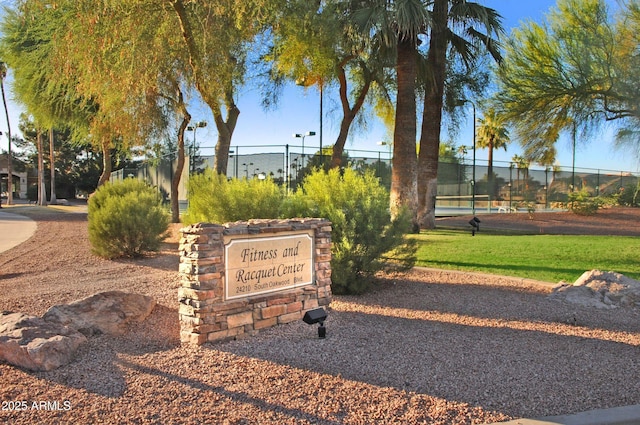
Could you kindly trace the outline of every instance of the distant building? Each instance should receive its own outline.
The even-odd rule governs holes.
[[[28,177],[26,171],[22,172],[17,172],[16,169],[15,164],[19,162],[22,163],[18,160],[14,159],[12,170],[12,183],[13,197],[17,199],[27,199],[27,181]],[[8,168],[8,154],[4,153],[0,155],[0,192],[3,198],[7,197],[9,189]],[[19,168],[26,169],[25,167],[21,167]]]

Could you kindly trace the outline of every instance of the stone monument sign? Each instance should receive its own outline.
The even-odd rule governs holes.
[[[225,299],[227,300],[288,289],[313,284],[313,247],[314,243],[313,232],[309,231],[289,233],[284,233],[269,237],[249,235],[240,237],[230,236],[225,237],[225,261],[226,265],[225,282]]]
[[[180,244],[180,263],[181,285],[179,289],[181,336],[183,342],[196,344],[250,335],[264,328],[301,319],[306,311],[328,305],[331,300],[331,223],[323,219],[293,219],[289,220],[253,220],[222,225],[202,223],[183,228]]]

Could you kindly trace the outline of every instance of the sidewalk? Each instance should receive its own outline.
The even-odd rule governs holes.
[[[27,217],[7,212],[4,206],[0,211],[0,252],[4,252],[29,239],[34,233],[37,226],[36,222]]]

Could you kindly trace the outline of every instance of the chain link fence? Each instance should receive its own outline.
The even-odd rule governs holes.
[[[437,205],[440,210],[458,210],[462,212],[469,209],[483,211],[513,211],[519,208],[554,209],[563,209],[570,192],[584,190],[594,196],[605,196],[637,189],[640,174],[626,171],[606,170],[566,167],[524,166],[515,162],[494,162],[490,168],[486,160],[471,161],[461,157],[457,162],[440,162],[438,168],[438,188]],[[228,178],[269,178],[289,191],[294,190],[315,167],[328,166],[331,161],[330,156],[292,145],[272,145],[268,146],[231,146],[226,174]],[[177,161],[177,154],[169,154],[155,160],[141,163],[134,169],[122,169],[111,174],[111,181],[130,177],[142,179],[157,187],[167,200]],[[371,170],[389,190],[391,182],[391,151],[344,150],[343,166],[362,170]],[[179,189],[179,198],[182,205],[187,203],[187,188],[189,176],[215,166],[214,148],[199,148],[199,155],[187,157]]]

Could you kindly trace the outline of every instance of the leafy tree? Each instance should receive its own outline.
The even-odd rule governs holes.
[[[84,0],[72,1],[68,0],[57,5],[67,11],[58,23],[65,28],[61,30],[67,42],[58,49],[57,59],[65,65],[67,73],[78,80],[77,89],[84,97],[89,98],[99,106],[89,123],[89,133],[92,140],[102,147],[104,162],[100,185],[108,180],[111,171],[109,155],[117,146],[126,151],[144,145],[146,140],[158,135],[166,128],[168,119],[166,111],[173,111],[167,101],[166,77],[168,59],[162,60],[164,56],[173,53],[170,60],[172,64],[179,63],[182,57],[174,51],[169,51],[154,36],[159,33],[163,35],[166,27],[161,23],[162,11],[152,5],[145,7],[138,2],[97,2]],[[178,76],[182,75],[173,68],[172,72]]]
[[[429,45],[426,59],[427,73],[422,121],[418,175],[419,215],[418,220],[421,226],[429,228],[435,227],[435,196],[437,192],[438,159],[444,95],[448,67],[452,60],[447,60],[447,51],[460,58],[467,66],[471,66],[483,52],[487,52],[497,60],[501,59],[498,44],[493,37],[502,34],[501,18],[495,10],[466,0],[434,0],[429,35]]]
[[[100,183],[105,182],[110,177],[113,147],[121,146],[126,152],[133,146],[143,144],[147,138],[157,136],[176,120],[178,143],[178,164],[172,185],[172,220],[179,221],[177,188],[184,164],[184,131],[190,119],[184,100],[183,87],[188,87],[189,69],[181,42],[182,36],[176,29],[176,19],[172,9],[165,10],[161,4],[151,5],[147,2],[107,2],[97,7],[95,1],[58,2],[55,8],[48,7],[47,1],[29,0],[15,14],[32,15],[32,22],[48,21],[53,33],[39,37],[32,50],[40,55],[41,62],[47,61],[60,65],[46,74],[50,86],[67,82],[73,90],[64,92],[75,94],[73,104],[91,106],[91,113],[80,120],[86,127],[80,136],[87,137],[102,149],[103,167]],[[15,32],[20,35],[34,30],[28,24]],[[52,43],[48,40],[64,38],[66,43]],[[39,92],[32,87],[27,92],[40,96]],[[54,47],[44,49],[41,40]],[[61,118],[59,107],[55,112],[56,118]],[[70,124],[67,115],[63,121]]]
[[[354,30],[352,21],[349,19],[351,3],[338,0],[326,1],[319,8],[319,3],[300,0],[288,3],[275,30],[274,39],[274,46],[268,56],[274,63],[273,70],[276,77],[283,76],[289,78],[306,87],[317,85],[322,95],[323,88],[337,82],[342,114],[339,133],[333,146],[332,167],[342,166],[342,154],[351,127],[362,108],[372,88],[384,92],[387,84],[383,81],[385,64],[379,44],[370,42],[370,38]]]
[[[74,198],[77,191],[91,193],[96,190],[101,170],[102,157],[100,151],[94,152],[95,148],[88,141],[83,144],[72,140],[71,131],[54,131],[55,167],[57,177],[55,181],[56,191],[66,198]],[[23,137],[22,139],[14,139],[14,144],[19,150],[20,154],[18,158],[30,167],[38,163],[37,142],[37,130],[33,121],[29,116],[23,113],[20,117],[19,129]],[[121,154],[111,156],[114,168],[129,167],[127,160]],[[44,175],[50,174],[51,165],[50,161],[43,161]],[[49,146],[43,145],[44,157],[49,156]]]
[[[12,67],[14,71],[14,90],[19,101],[25,105],[41,128],[51,128],[56,122],[60,122],[60,117],[73,109],[72,101],[74,89],[66,82],[52,80],[55,66],[51,60],[55,46],[54,40],[57,27],[52,23],[59,15],[60,11],[37,9],[32,15],[32,9],[25,3],[16,10],[7,9],[2,24],[2,39],[0,43],[2,55]],[[43,176],[39,174],[39,204],[46,204],[45,192],[43,186]],[[37,138],[39,150],[39,171],[43,172],[41,129]],[[51,188],[52,202],[55,202],[55,188]],[[52,170],[52,182],[56,179]],[[53,156],[50,162],[55,162]]]
[[[220,174],[226,174],[231,140],[240,112],[235,100],[238,87],[244,82],[248,50],[257,35],[267,28],[281,6],[278,0],[234,0],[223,2],[193,2],[181,0],[171,0],[170,4],[176,14],[186,50],[195,86],[205,103],[211,108],[218,133],[218,139],[215,151],[215,169]]]
[[[525,22],[513,35],[506,48],[505,59],[497,71],[499,82],[498,100],[525,149],[535,156],[553,148],[561,133],[579,131],[585,140],[593,129],[608,122],[617,124],[619,140],[638,144],[638,130],[640,123],[637,100],[640,96],[640,71],[637,47],[640,42],[640,5],[636,2],[621,2],[619,19],[615,22],[609,14],[606,2],[602,0],[558,0],[556,8],[551,10],[543,23]]]
[[[510,141],[508,130],[505,125],[503,117],[496,112],[495,108],[490,107],[484,112],[484,116],[478,120],[477,135],[477,147],[488,149],[488,173],[489,191],[493,197],[496,193],[496,188],[494,182],[495,177],[493,173],[493,153],[494,149],[504,148],[505,152]]]
[[[171,199],[172,221],[179,222],[178,190],[185,163],[185,131],[191,119],[185,97],[190,93],[193,82],[189,60],[181,34],[177,31],[178,21],[173,9],[165,7],[162,2],[151,3],[138,1],[109,4],[102,8],[97,20],[92,1],[86,0],[86,7],[79,9],[86,20],[95,27],[88,35],[83,33],[85,26],[80,26],[77,33],[78,43],[86,43],[92,59],[89,64],[83,64],[88,81],[93,81],[92,85],[108,87],[103,97],[110,105],[112,95],[128,98],[136,114],[136,126],[130,126],[125,133],[131,135],[137,140],[156,139],[168,134],[176,139],[177,163],[171,184]],[[114,113],[122,112],[115,108]]]

